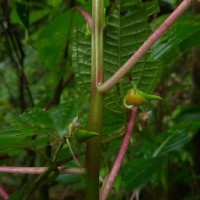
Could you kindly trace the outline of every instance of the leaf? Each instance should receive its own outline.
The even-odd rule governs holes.
[[[25,27],[28,28],[29,26],[29,9],[27,3],[28,5],[28,0],[24,1],[26,2],[16,2],[16,9],[20,19]]]
[[[126,116],[123,117],[119,114],[113,112],[109,110],[105,110],[103,120],[103,124],[104,124],[102,133],[104,134],[102,135],[108,135],[106,134],[115,133],[115,135],[117,131],[123,127],[125,119],[123,118]]]
[[[184,106],[176,109],[173,115],[173,121],[174,125],[158,135],[151,140],[143,138],[142,144],[138,146],[134,145],[134,148],[129,149],[136,155],[136,159],[132,158],[131,162],[127,162],[123,165],[122,172],[122,176],[124,181],[123,186],[126,190],[131,192],[134,188],[142,186],[147,183],[156,172],[160,170],[158,169],[163,166],[167,157],[173,153],[183,148],[187,144],[188,144],[200,128],[200,123],[199,119],[200,111],[199,107],[188,106]]]
[[[154,0],[150,0],[152,1],[144,1],[144,4],[146,12],[148,16],[154,15],[154,14],[159,12],[160,11],[158,1]]]
[[[190,38],[194,39],[194,35],[198,32],[200,31],[200,24],[199,17],[189,17],[187,16],[183,17],[183,16],[175,22],[168,32],[166,32],[162,38],[157,42],[153,45],[152,49],[152,53],[150,56],[151,58],[158,59],[168,56],[169,53],[174,51],[178,46],[180,44],[186,40],[186,39]],[[158,26],[158,24],[162,23],[164,21],[164,17],[163,16],[157,21],[159,22],[155,23],[154,28]],[[180,50],[183,51],[183,49]]]
[[[155,158],[150,158],[146,159],[142,158],[134,160],[131,162],[127,162],[125,163],[127,164],[123,165],[123,169],[121,175],[125,181],[123,182],[121,187],[127,191],[125,192],[129,192],[133,191],[134,188],[139,187],[147,183],[152,177],[155,172],[158,171],[161,166],[162,166],[161,163],[163,163],[164,159],[163,157],[157,157]],[[130,175],[131,173],[131,177]]]
[[[53,130],[54,130],[54,127],[51,119],[46,111],[40,108],[34,108],[33,110],[23,114],[19,116],[16,120],[12,122],[12,127],[14,127],[23,134],[28,137],[29,136],[39,135],[46,134],[46,135]]]
[[[60,7],[59,6],[62,2],[62,0],[48,0],[48,4],[56,8]]]
[[[1,131],[0,136],[0,153],[7,153],[11,150],[14,149],[25,148],[30,147],[30,144],[28,138],[27,138],[19,131],[15,129],[11,128],[10,129]]]
[[[55,107],[50,110],[49,109],[49,114],[51,118],[56,131],[62,136],[66,134],[67,134],[67,130],[68,126],[77,115],[78,117],[80,110],[81,112],[83,100],[75,100],[77,101],[71,100],[66,103],[59,105]]]
[[[70,31],[70,27],[72,22],[72,11],[70,10],[60,15],[45,27],[39,36],[37,40],[37,46],[39,57],[44,63],[46,67],[51,68],[56,68],[57,65],[59,60],[63,54],[64,48],[68,39]]]
[[[124,1],[120,1],[115,7],[111,15],[108,19],[107,25],[105,29],[104,58],[104,63],[105,79],[107,79],[113,75],[117,71],[148,37],[151,32],[150,27],[147,23],[148,15],[148,11],[146,15],[145,6],[137,0],[131,1],[126,0]],[[132,86],[129,79],[133,79],[140,89],[148,92],[153,90],[158,78],[160,70],[160,61],[154,61],[147,56],[137,63],[131,72],[105,97],[106,108],[115,112],[122,113],[123,111],[122,98],[123,100],[123,89],[125,93]],[[89,95],[90,85],[91,51],[91,35],[86,36],[86,31],[84,27],[75,29],[73,43],[73,65],[77,79],[82,90]],[[148,7],[146,3],[146,8]]]
[[[53,128],[52,121],[48,113],[48,112],[43,109],[39,108],[34,108],[34,109],[30,111],[19,116],[18,120],[16,120],[20,123],[27,124],[33,127],[35,126],[36,127],[52,129]]]
[[[184,107],[176,109],[174,113],[174,117],[173,121],[175,125],[165,131],[166,132],[161,133],[161,137],[163,140],[161,144],[159,146],[155,151],[153,155],[154,157],[156,156],[165,155],[171,152],[176,151],[180,149],[190,141],[198,131],[200,128],[200,121],[198,120],[200,115],[200,109],[198,108],[194,109],[195,107],[188,106]]]
[[[73,32],[73,51],[72,56],[73,62],[73,66],[75,73],[76,78],[78,83],[78,87],[80,87],[80,91],[84,94],[89,94],[90,87],[91,81],[90,82],[91,76],[90,77],[91,63],[91,35],[86,35],[86,28],[85,26],[83,27],[75,28]]]
[[[104,57],[105,79],[107,79],[113,75],[132,55],[142,44],[147,38],[150,35],[151,31],[150,27],[147,22],[148,16],[144,7],[142,3],[138,3],[140,2],[136,0],[134,1],[119,1],[108,20],[108,24],[105,31],[105,52]],[[124,94],[132,87],[130,80],[134,81],[138,87],[140,89],[148,92],[153,90],[157,81],[159,74],[160,66],[160,62],[148,58],[150,51],[146,56],[141,59],[133,68],[120,82],[106,97],[106,107],[116,112],[120,112],[120,105],[122,105],[123,98],[122,89]],[[147,3],[146,6],[147,9]]]

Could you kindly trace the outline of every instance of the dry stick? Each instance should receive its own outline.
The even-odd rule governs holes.
[[[27,174],[40,174],[44,172],[44,171],[48,169],[48,167],[17,167],[11,166],[13,167],[5,166],[0,166],[0,174],[1,172],[4,173],[10,173]],[[62,167],[58,167],[59,172],[63,174],[82,174],[84,173],[84,169],[82,168],[74,168]]]
[[[0,197],[1,195],[4,200],[10,199],[9,198],[9,196],[5,190],[1,187],[0,188]]]
[[[130,119],[128,123],[127,129],[124,137],[123,142],[119,151],[116,159],[112,169],[111,170],[109,174],[106,178],[102,186],[100,194],[100,200],[106,200],[107,197],[109,192],[111,189],[117,176],[119,171],[124,157],[127,151],[129,142],[132,132],[135,123],[135,119],[136,115],[138,109],[134,107],[131,111],[131,114]]]
[[[124,77],[124,75],[130,71],[130,70],[140,59],[151,47],[169,28],[182,13],[189,7],[192,2],[192,0],[183,0],[180,4],[168,18],[160,25],[157,29],[143,44],[129,59],[114,75],[102,84],[98,86],[98,91],[103,92],[103,93],[109,91],[120,79]]]

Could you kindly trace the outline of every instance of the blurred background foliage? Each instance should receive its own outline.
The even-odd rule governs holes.
[[[80,84],[77,83],[72,65],[72,48],[73,28],[80,25],[85,26],[84,18],[73,8],[79,5],[91,13],[91,1],[83,0],[1,0],[0,5],[0,99],[0,165],[5,166],[48,166],[61,138],[67,134],[67,127],[75,117],[79,115],[79,121],[86,129],[89,106],[88,95],[81,94]],[[146,106],[137,118],[138,122],[132,137],[131,144],[119,175],[111,193],[108,199],[129,199],[134,191],[140,190],[140,199],[157,200],[195,200],[200,199],[200,145],[200,62],[199,58],[200,52],[200,5],[195,1],[190,8],[152,48],[149,60],[162,60],[162,68],[159,81],[156,88],[156,92],[163,97],[164,101]],[[60,175],[55,179],[49,179],[33,194],[32,199],[84,199],[84,177],[76,175]],[[111,167],[121,143],[120,139],[124,129],[122,115],[105,108],[103,133],[104,137],[102,160],[101,179],[106,175]],[[19,194],[32,184],[36,176],[28,175],[4,174],[0,173],[0,186],[4,186],[13,199],[20,199]],[[178,4],[178,0],[158,1],[160,12],[151,14],[148,21],[153,31],[169,15]],[[57,158],[58,162],[71,156],[68,147],[64,145]],[[106,15],[113,9],[114,1],[105,0]],[[84,145],[80,148],[74,147],[74,152],[79,153],[85,149]],[[64,164],[66,166],[76,166],[73,160]],[[155,1],[144,1],[145,5],[154,5]],[[149,111],[151,111],[150,118],[143,120]],[[83,163],[84,158],[80,157]]]

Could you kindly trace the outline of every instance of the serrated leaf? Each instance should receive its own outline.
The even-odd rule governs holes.
[[[40,108],[34,108],[33,110],[23,114],[19,116],[16,120],[12,122],[12,127],[14,127],[22,134],[28,137],[29,136],[38,135],[47,134],[51,131],[55,129],[54,128],[51,118],[49,116],[48,112]]]
[[[144,1],[144,4],[147,15],[150,16],[155,14],[159,12],[160,10],[159,6],[158,1],[154,0],[150,1]]]
[[[28,125],[33,126],[34,126],[42,128],[53,128],[52,123],[52,121],[50,117],[49,116],[48,112],[43,109],[39,108],[34,108],[34,109],[30,111],[19,116],[18,120],[16,120],[20,123],[30,124]]]
[[[152,8],[150,13],[144,10],[149,6],[146,4],[144,5],[137,0],[131,1],[126,0],[124,1],[120,1],[115,7],[108,21],[105,31],[104,58],[104,71],[105,79],[107,79],[113,75],[117,71],[148,37],[151,32],[150,27],[147,22],[148,15],[154,12]],[[160,73],[160,61],[149,60],[147,55],[135,65],[132,71],[111,91],[106,95],[105,100],[107,109],[120,113],[124,112],[122,104],[123,100],[123,89],[125,93],[131,87],[130,78],[138,85],[139,89],[149,92],[154,88]],[[77,79],[83,91],[88,95],[90,88],[90,79],[91,57],[91,36],[86,36],[86,32],[84,27],[78,28],[74,31],[73,58],[74,68]],[[154,6],[151,2],[150,6]]]
[[[76,102],[72,101],[70,101],[66,103],[59,105],[55,107],[50,110],[49,109],[49,114],[51,118],[56,131],[61,135],[63,135],[67,134],[67,130],[68,126],[76,116],[78,116],[81,109],[82,100],[77,100]]]
[[[85,26],[83,27],[75,28],[73,32],[73,52],[72,56],[73,62],[73,66],[75,73],[76,78],[81,91],[85,94],[89,94],[90,87],[91,81],[90,82],[91,77],[90,73],[91,67],[91,35],[86,35],[86,28]]]
[[[109,110],[105,110],[103,120],[103,132],[102,130],[103,135],[105,135],[115,133],[119,131],[119,129],[122,129],[124,124],[125,119],[119,114],[113,112]]]
[[[118,4],[109,18],[105,33],[105,43],[104,66],[106,74],[105,77],[106,79],[113,75],[132,55],[141,45],[147,38],[150,35],[151,31],[150,27],[147,22],[148,16],[145,11],[143,4],[136,1],[122,1]],[[139,89],[149,92],[154,88],[159,74],[160,69],[160,62],[158,61],[148,59],[150,51],[146,56],[141,59],[133,68],[114,89],[108,93],[110,94],[106,96],[106,107],[118,113],[122,104],[124,94],[123,96],[121,88],[125,94],[132,86],[130,82],[131,79],[135,82]],[[147,3],[146,6],[147,9]]]

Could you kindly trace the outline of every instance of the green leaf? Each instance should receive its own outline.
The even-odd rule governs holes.
[[[31,146],[29,141],[28,138],[23,135],[19,130],[13,129],[9,129],[7,130],[1,131],[0,136],[0,153],[7,153],[11,150],[13,149],[26,148]]]
[[[148,37],[151,32],[150,27],[147,22],[149,12],[144,9],[149,6],[145,6],[137,0],[131,1],[126,0],[124,1],[120,1],[115,7],[111,15],[108,19],[107,25],[105,29],[104,60],[105,79],[107,79],[113,75],[117,71]],[[131,72],[105,97],[106,108],[115,112],[123,112],[123,89],[125,93],[131,86],[130,79],[132,79],[140,89],[147,92],[152,91],[156,83],[160,73],[160,61],[149,59],[147,55],[136,64]],[[75,29],[74,33],[73,52],[73,64],[76,76],[82,90],[87,94],[89,93],[90,87],[91,50],[91,37],[86,35],[85,27]],[[151,8],[151,13],[153,12]]]
[[[12,122],[11,126],[6,129],[1,131],[0,134],[0,153],[8,153],[14,155],[15,155],[16,148],[17,149],[32,148],[44,146],[49,140],[48,133],[54,129],[55,128],[51,125],[53,124],[50,118],[48,113],[42,109],[38,108],[36,108],[31,111],[27,113],[25,113],[21,115],[16,119]],[[37,135],[38,136],[34,138],[31,136],[36,136]]]
[[[146,159],[142,158],[134,160],[132,161],[134,162],[126,162],[126,163],[123,167],[121,175],[125,181],[123,182],[121,187],[125,189],[129,192],[133,191],[134,188],[139,187],[143,185],[149,181],[154,173],[159,170],[159,169],[162,165],[160,164],[163,163],[164,159],[163,157],[157,157],[155,158],[150,158]],[[131,177],[130,175],[131,173]]]
[[[37,40],[37,47],[40,59],[44,62],[45,66],[49,68],[56,68],[58,64],[59,60],[63,54],[64,48],[68,39],[70,31],[72,20],[72,11],[70,10],[60,15],[44,28]]]
[[[26,28],[30,27],[29,26],[29,11],[28,4],[28,0],[24,1],[26,2],[16,2],[16,9],[20,19]]]
[[[152,48],[152,53],[150,57],[156,59],[158,59],[166,57],[171,53],[169,52],[174,52],[181,43],[190,38],[194,41],[194,35],[200,31],[200,22],[199,17],[195,17],[183,16],[181,18],[176,21],[170,29],[170,30],[166,32],[162,38],[157,42],[155,44]],[[161,16],[158,20],[156,24],[155,22],[154,29],[156,27],[164,21],[165,17]],[[183,52],[183,49],[181,49],[181,52]],[[187,45],[186,48],[188,48]]]
[[[159,12],[160,11],[158,1],[154,0],[150,0],[152,1],[145,1],[144,4],[146,12],[148,16],[154,15],[154,14]]]
[[[56,8],[60,7],[59,6],[62,2],[62,0],[48,0],[48,4]]]
[[[105,110],[103,120],[103,124],[104,124],[102,133],[105,135],[113,133],[117,134],[115,133],[117,132],[123,127],[125,119],[125,115],[124,118],[119,114],[117,113],[115,113],[109,110]]]
[[[76,78],[78,83],[79,88],[80,86],[80,91],[84,93],[85,94],[89,94],[90,87],[91,81],[90,82],[91,77],[90,75],[91,65],[91,35],[86,35],[86,26],[79,28],[75,28],[73,34],[73,51],[72,56],[73,62],[73,66],[75,73]]]
[[[155,157],[156,156],[165,155],[171,152],[176,151],[180,149],[190,141],[198,131],[200,128],[200,121],[198,120],[200,116],[200,108],[195,106],[182,106],[184,107],[179,107],[174,111],[173,116],[173,121],[174,125],[166,130],[166,131],[160,134],[161,139],[162,137],[162,142],[159,146],[155,151],[153,156]]]
[[[107,79],[113,75],[132,55],[142,44],[148,37],[150,35],[151,31],[150,27],[147,22],[148,16],[146,9],[148,4],[147,3],[145,7],[142,3],[136,0],[134,1],[119,1],[120,3],[116,5],[116,6],[111,15],[108,19],[108,24],[105,31],[105,55],[104,53],[105,60],[104,64],[105,72],[105,79]],[[159,75],[160,69],[160,62],[148,58],[150,51],[146,56],[142,58],[124,78],[120,82],[106,97],[106,107],[116,112],[120,112],[120,105],[122,104],[123,98],[122,89],[124,94],[132,87],[130,80],[132,80],[135,82],[139,89],[148,92],[153,90],[157,81]],[[149,5],[153,6],[153,2]]]
[[[177,151],[181,149],[187,144],[188,144],[200,128],[200,121],[198,120],[200,115],[200,111],[199,107],[189,106],[184,106],[176,109],[172,116],[173,116],[172,121],[174,125],[158,135],[153,137],[152,140],[143,137],[142,141],[140,141],[141,145],[138,145],[134,144],[134,148],[129,149],[138,157],[132,158],[133,162],[127,162],[123,165],[122,172],[122,176],[124,181],[123,186],[126,190],[131,191],[136,187],[139,187],[147,183],[151,178],[153,174],[155,174],[164,163],[168,156]],[[132,174],[132,176],[129,175]]]
[[[78,100],[78,99],[75,101],[68,101],[68,102],[57,106],[49,110],[49,114],[51,118],[56,131],[61,135],[63,135],[67,134],[67,130],[68,126],[76,116],[78,116],[82,108],[82,106],[81,106],[83,102],[82,100]]]
[[[34,127],[47,128],[51,129],[53,128],[52,121],[48,113],[48,112],[43,109],[39,108],[34,108],[34,109],[30,111],[19,116],[17,122],[30,125],[30,126]]]

